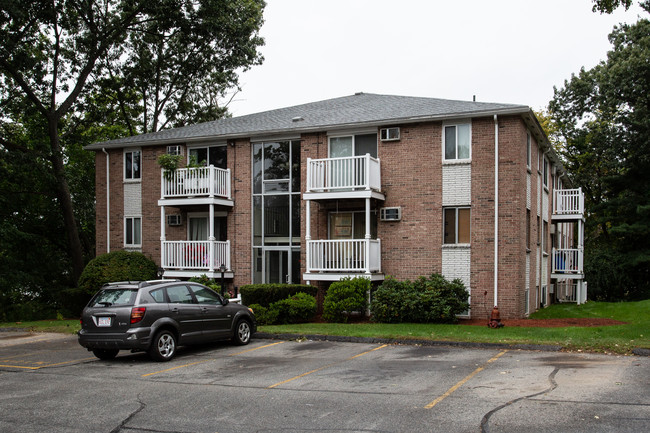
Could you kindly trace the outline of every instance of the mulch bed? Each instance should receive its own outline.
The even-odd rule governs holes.
[[[613,319],[601,318],[563,318],[561,319],[502,319],[501,322],[507,327],[543,327],[547,328],[554,327],[594,327],[620,325],[627,324]],[[459,320],[459,324],[463,325],[480,326],[487,326],[489,320],[487,319],[471,319],[467,320],[463,319]]]

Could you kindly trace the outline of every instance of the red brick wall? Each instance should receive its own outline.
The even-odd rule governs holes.
[[[110,216],[110,251],[122,250],[124,246],[123,232],[124,206],[123,173],[123,149],[117,149],[115,150],[108,150],[109,156],[110,200],[110,205],[111,209]],[[106,210],[106,155],[101,151],[97,151],[95,156],[96,164],[96,255],[107,253]]]
[[[234,202],[234,207],[228,212],[228,237],[231,242],[231,266],[234,271],[233,285],[238,286],[252,283],[252,261],[251,257],[252,251],[252,216],[251,211],[252,201],[252,175],[251,171],[252,161],[251,145],[249,140],[236,140],[233,146],[229,144],[227,153],[228,167],[231,171],[232,187],[232,195]]]

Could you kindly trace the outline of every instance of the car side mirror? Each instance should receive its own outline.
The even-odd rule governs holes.
[[[223,304],[224,306],[229,304],[229,299],[225,298],[222,298],[223,300],[222,306]]]

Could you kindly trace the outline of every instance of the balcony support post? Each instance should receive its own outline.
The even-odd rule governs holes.
[[[370,229],[370,198],[366,198],[365,201],[365,240],[364,244],[365,252],[365,261],[364,259],[365,273],[370,275],[370,240],[371,236]],[[367,154],[366,162],[369,162],[369,154]]]
[[[160,227],[161,255],[160,267],[166,267],[165,247],[166,235],[165,229],[166,231],[166,223],[165,206],[161,206]]]
[[[310,240],[311,242],[310,228],[311,224],[310,223],[311,219],[310,204],[311,200],[306,200],[306,220],[305,225],[306,223],[305,233],[306,255],[306,273],[310,273],[311,265],[311,251]]]
[[[209,260],[208,266],[208,270],[213,273],[215,266],[215,241],[216,239],[214,235],[214,204],[209,204],[209,219],[208,224],[209,230],[208,234],[209,246],[208,260]]]

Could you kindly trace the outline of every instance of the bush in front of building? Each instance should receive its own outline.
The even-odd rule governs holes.
[[[253,284],[240,286],[240,292],[243,304],[249,306],[253,304],[257,304],[268,308],[271,304],[285,299],[298,293],[306,293],[315,297],[317,293],[317,287],[308,285],[292,284]]]
[[[266,307],[259,304],[250,304],[249,307],[252,308],[258,325],[290,324],[297,323],[304,323],[312,320],[316,312],[317,306],[315,297],[306,293],[299,292],[284,299],[273,303]]]
[[[367,300],[368,292],[371,287],[371,283],[369,279],[361,277],[347,278],[331,284],[324,299],[323,310],[323,320],[330,322],[347,322],[352,312],[358,312],[363,313],[367,307]]]
[[[439,274],[433,274],[428,277],[420,277],[415,281],[398,281],[389,277],[374,293],[371,305],[371,309],[373,320],[384,323],[457,323],[457,316],[469,309],[469,293],[460,279],[449,281]]]
[[[97,292],[101,287],[110,282],[125,281],[141,281],[150,280],[156,278],[157,272],[157,267],[155,263],[140,252],[115,251],[98,256],[90,261],[83,271],[79,279],[78,288],[85,294],[91,296]]]

